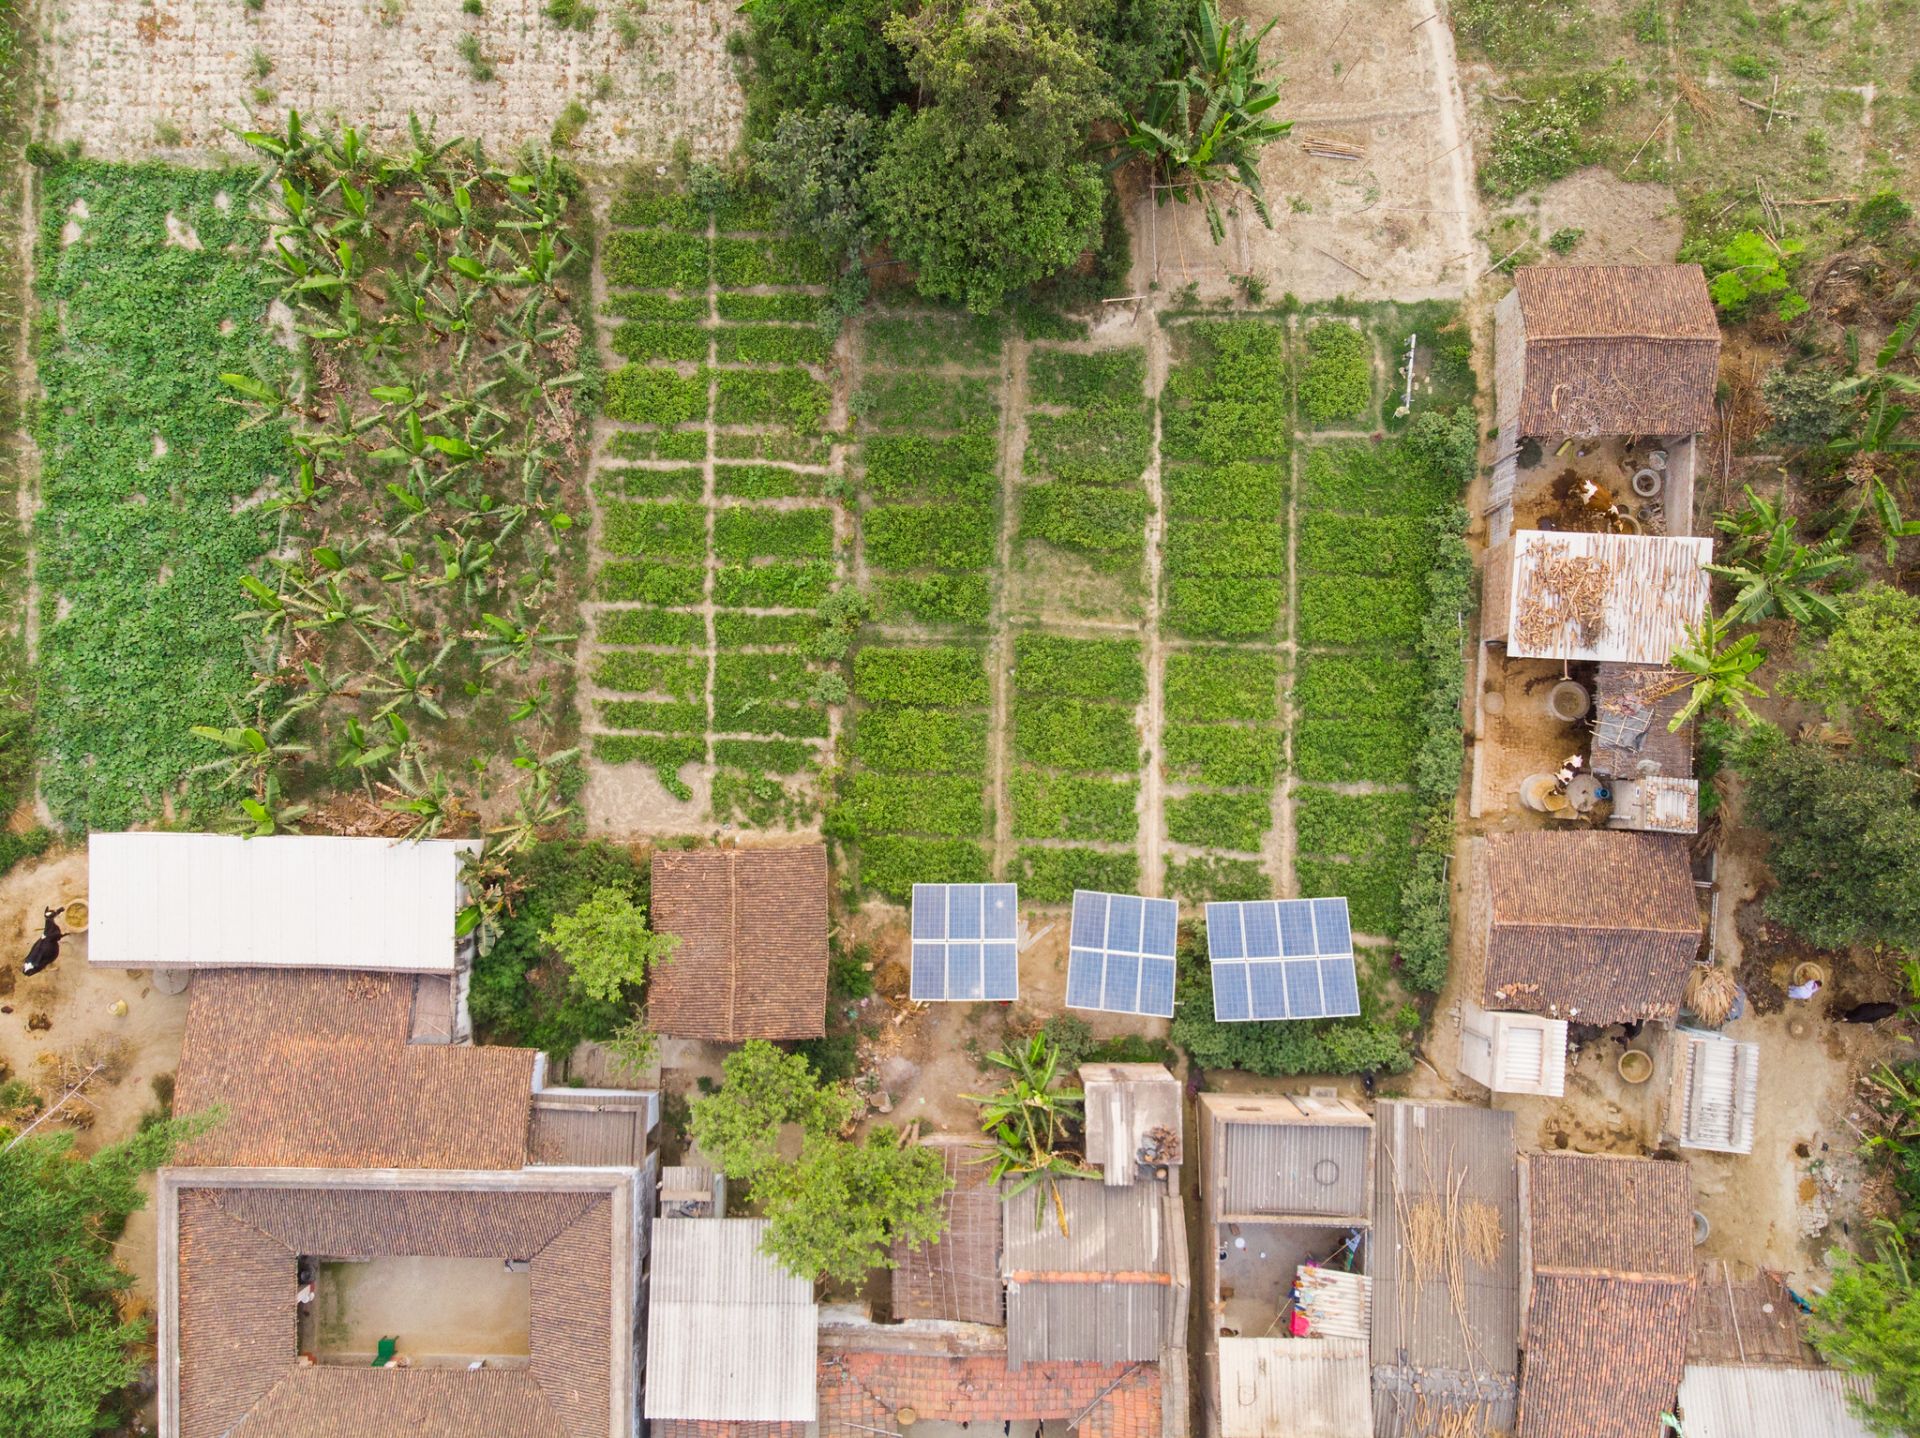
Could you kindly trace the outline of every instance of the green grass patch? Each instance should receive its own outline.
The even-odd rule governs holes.
[[[877,367],[932,368],[947,365],[983,369],[998,366],[1004,330],[1004,318],[997,313],[989,315],[886,315],[867,318],[861,329],[870,364]]]
[[[873,584],[876,617],[885,620],[909,619],[927,623],[983,627],[990,617],[992,601],[991,583],[984,574],[937,574],[912,577],[879,577]]]
[[[1270,722],[1277,717],[1278,660],[1273,654],[1220,648],[1170,650],[1165,663],[1165,710],[1168,720],[1206,721],[1235,719]]]
[[[655,645],[679,648],[704,647],[706,640],[705,620],[700,613],[656,608],[602,610],[595,618],[597,641],[607,645]]]
[[[1170,798],[1165,805],[1168,836],[1172,841],[1203,848],[1257,853],[1271,824],[1270,798],[1264,793],[1237,793],[1204,791]]]
[[[1307,356],[1300,378],[1300,406],[1307,421],[1317,427],[1366,420],[1372,407],[1372,345],[1364,332],[1341,320],[1331,319],[1314,324],[1306,333]]]
[[[822,508],[779,510],[731,505],[716,512],[714,532],[715,552],[721,560],[744,560],[758,557],[825,558],[832,556],[834,545],[833,517],[829,510]]]
[[[610,554],[700,560],[706,556],[706,509],[697,503],[671,501],[652,503],[614,503],[607,505],[604,516],[603,547]]]
[[[607,375],[603,412],[611,419],[632,423],[671,426],[706,419],[708,407],[709,371],[703,366],[690,376],[683,376],[673,369],[630,364]],[[705,438],[701,436],[700,456],[705,456]]]
[[[1139,882],[1138,855],[1079,848],[1022,845],[1015,853],[1015,878],[1023,903],[1068,903],[1076,889],[1124,893],[1136,892]]]
[[[1101,779],[1044,774],[1017,768],[1009,777],[1014,837],[1020,839],[1058,839],[1088,841],[1131,842],[1139,831],[1136,805],[1139,788],[1137,780]]]
[[[862,885],[903,903],[909,901],[914,883],[986,883],[991,873],[986,847],[977,841],[960,839],[928,839],[905,836],[872,836],[861,841],[858,852],[858,871]]]
[[[861,711],[853,727],[851,754],[858,763],[877,771],[897,773],[914,772],[984,774],[987,764],[987,717],[982,715],[912,707],[881,707]]]
[[[814,560],[802,562],[777,561],[755,564],[729,563],[720,567],[715,575],[714,598],[716,604],[730,608],[817,608],[831,591],[835,578],[834,565],[829,561]]]
[[[929,568],[968,570],[990,568],[995,559],[998,519],[995,509],[977,505],[937,503],[933,504],[879,506],[864,512],[864,546],[868,564],[879,569],[903,570]]]
[[[1022,693],[1014,701],[1014,754],[1023,762],[1041,767],[1077,771],[1125,772],[1140,767],[1140,743],[1130,710],[1074,698],[1034,696]]]
[[[862,700],[871,704],[889,703],[948,708],[984,706],[990,701],[990,689],[982,649],[970,646],[949,645],[907,648],[864,647],[855,655],[853,691]]]
[[[991,435],[999,420],[997,384],[985,378],[882,371],[866,377],[851,406],[863,430],[955,431]]]
[[[1227,787],[1255,786],[1270,789],[1277,779],[1281,763],[1281,736],[1274,729],[1230,726],[1169,723],[1164,732],[1165,762],[1170,775],[1187,781]]]

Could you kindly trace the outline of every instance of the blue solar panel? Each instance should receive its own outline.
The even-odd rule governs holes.
[[[1169,1017],[1173,1014],[1173,957],[1177,927],[1177,906],[1173,900],[1076,890],[1071,921],[1067,1002],[1069,1007]]]
[[[1161,959],[1149,957],[1142,961],[1140,997],[1140,1009],[1143,1013],[1167,1015],[1172,1014],[1174,1001],[1175,965],[1171,959]]]
[[[1216,1020],[1293,1020],[1356,1015],[1360,1010],[1346,899],[1332,898],[1208,904],[1207,934],[1214,979]]]
[[[1253,1017],[1249,1008],[1248,983],[1247,976],[1250,965],[1240,962],[1214,964],[1212,971],[1216,1020],[1222,1021],[1241,1021]]]
[[[1241,905],[1233,903],[1209,903],[1206,907],[1206,929],[1211,959],[1215,961],[1243,958],[1246,952],[1244,945]]]
[[[1177,914],[1174,905],[1147,905],[1142,940],[1142,952],[1148,955],[1160,956],[1170,959],[1175,956],[1177,936]]]
[[[916,884],[913,889],[911,995],[915,1001],[1012,1001],[1018,997],[1017,890],[1014,885],[958,885]]]

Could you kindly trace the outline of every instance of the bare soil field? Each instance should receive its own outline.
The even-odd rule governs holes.
[[[591,112],[574,145],[584,163],[664,159],[682,139],[697,159],[722,157],[737,143],[744,103],[726,47],[735,16],[730,6],[698,0],[659,0],[603,6],[588,33],[563,28],[543,15],[540,0],[488,0],[482,15],[467,15],[458,0],[340,0],[330,5],[268,0],[256,10],[237,0],[72,0],[50,10],[43,122],[57,141],[77,140],[95,157],[144,158],[157,149],[239,149],[235,131],[278,128],[287,108],[368,128],[386,139],[404,133],[410,112],[434,120],[441,137],[472,136],[499,150],[546,143],[569,104]]]
[[[1257,29],[1276,13],[1282,18],[1263,46],[1285,73],[1281,112],[1294,121],[1293,133],[1265,150],[1259,169],[1275,223],[1269,231],[1247,205],[1229,219],[1225,244],[1213,246],[1203,213],[1194,205],[1155,206],[1143,195],[1134,214],[1137,271],[1168,292],[1196,283],[1203,299],[1228,292],[1231,275],[1252,275],[1307,302],[1343,296],[1368,299],[1452,298],[1462,296],[1476,275],[1472,236],[1478,225],[1472,162],[1450,31],[1425,0],[1397,0],[1384,6],[1329,0],[1282,6],[1271,0],[1225,6]],[[1314,158],[1302,146],[1309,138],[1334,139],[1363,151],[1358,159]]]

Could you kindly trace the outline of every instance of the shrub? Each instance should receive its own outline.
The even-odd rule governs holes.
[[[1133,852],[1117,853],[1081,848],[1022,846],[1015,851],[1015,876],[1023,902],[1062,903],[1069,901],[1075,889],[1125,893],[1136,891],[1139,882],[1138,859]]]
[[[1052,839],[1121,842],[1133,841],[1138,829],[1138,780],[1119,780],[1049,775],[1017,768],[1009,777],[1014,837],[1020,839]]]
[[[1203,848],[1258,852],[1271,822],[1271,801],[1266,793],[1255,794],[1202,791],[1168,799],[1165,805],[1168,837],[1175,842]]]
[[[1310,423],[1317,425],[1362,420],[1372,405],[1372,346],[1364,332],[1336,319],[1315,324],[1307,333],[1307,359],[1300,378],[1300,405]]]
[[[1807,312],[1810,302],[1793,287],[1791,271],[1806,242],[1788,237],[1776,245],[1770,238],[1755,231],[1739,231],[1720,246],[1692,254],[1703,263],[1709,279],[1708,290],[1716,306],[1733,318],[1744,317],[1760,299],[1781,323],[1787,323]]]

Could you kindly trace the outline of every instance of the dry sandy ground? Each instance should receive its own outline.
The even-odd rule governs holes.
[[[1290,292],[1302,300],[1460,297],[1483,266],[1472,243],[1478,212],[1452,36],[1429,0],[1309,0],[1283,6],[1272,0],[1240,0],[1227,8],[1257,28],[1276,12],[1282,17],[1263,47],[1285,74],[1280,112],[1295,122],[1292,136],[1267,147],[1259,168],[1275,226],[1269,231],[1247,207],[1230,220],[1225,244],[1215,247],[1197,206],[1139,204],[1136,211],[1136,254],[1147,276],[1168,291],[1196,282],[1204,298],[1228,291],[1228,275],[1253,273],[1267,282],[1274,297]],[[1337,138],[1366,150],[1361,160],[1313,158],[1299,142],[1309,136]]]
[[[612,28],[620,0],[603,4],[589,34],[562,29],[542,15],[540,0],[486,0],[483,16],[464,15],[459,0],[268,0],[256,11],[235,0],[67,0],[51,10],[45,109],[55,140],[79,140],[93,156],[141,158],[155,148],[157,132],[185,149],[239,148],[233,130],[277,128],[289,107],[311,120],[333,117],[392,137],[404,133],[409,111],[436,118],[440,137],[474,136],[499,151],[547,142],[555,121],[571,101],[593,111],[574,151],[584,161],[664,160],[682,136],[696,157],[724,156],[737,142],[744,104],[725,45],[735,10],[717,0],[652,0],[627,5],[639,34],[624,48]],[[456,46],[472,33],[497,72],[491,80],[475,80]]]

